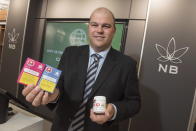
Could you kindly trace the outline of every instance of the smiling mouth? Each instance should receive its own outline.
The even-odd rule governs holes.
[[[95,36],[93,37],[97,40],[102,40],[106,37],[102,36]]]
[[[96,38],[104,38],[104,36],[93,36]]]

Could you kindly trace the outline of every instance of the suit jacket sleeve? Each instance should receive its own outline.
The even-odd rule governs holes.
[[[138,86],[137,70],[136,66],[136,62],[132,62],[132,63],[128,65],[129,70],[126,77],[125,84],[124,96],[123,100],[112,103],[116,106],[117,110],[117,114],[115,120],[116,121],[122,120],[125,119],[132,117],[139,112],[140,108],[140,96]]]

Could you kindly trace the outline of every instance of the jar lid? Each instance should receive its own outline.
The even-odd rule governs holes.
[[[94,99],[98,100],[96,99],[100,100],[98,99],[105,100],[106,100],[106,97],[104,96],[95,96]]]

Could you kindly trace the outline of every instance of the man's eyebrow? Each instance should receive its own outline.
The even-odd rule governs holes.
[[[89,22],[89,24],[95,24],[102,25],[106,25],[111,26],[111,24],[109,23],[104,23],[100,24],[96,22]]]
[[[88,22],[91,24],[96,24],[98,22]]]
[[[104,23],[101,25],[105,25],[110,26],[112,25],[108,23]]]

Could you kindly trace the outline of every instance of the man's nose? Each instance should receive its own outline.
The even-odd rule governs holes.
[[[103,29],[100,25],[97,29],[97,32],[102,33],[103,33]]]

